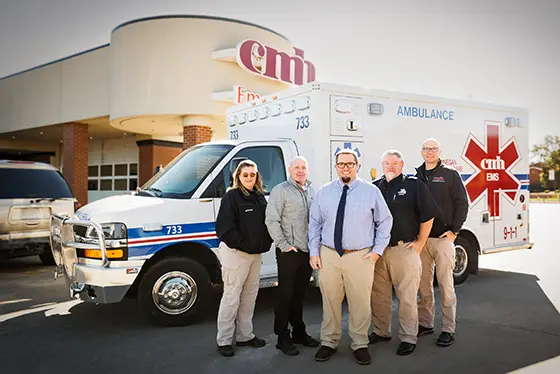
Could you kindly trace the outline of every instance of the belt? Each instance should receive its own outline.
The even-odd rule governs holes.
[[[417,239],[413,239],[411,240],[399,240],[396,244],[392,243],[389,244],[389,247],[393,247],[405,244],[406,243],[411,242]]]
[[[361,251],[372,247],[363,247],[365,248],[357,249],[343,249],[343,254],[353,253],[354,252]],[[336,251],[336,249],[325,245],[323,243],[323,246],[331,250]]]

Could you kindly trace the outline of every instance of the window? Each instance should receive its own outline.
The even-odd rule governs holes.
[[[147,184],[143,186],[143,190],[157,190],[162,197],[173,198],[190,198],[207,175],[211,172],[214,167],[233,147],[229,145],[205,145],[191,148],[183,153]]]
[[[112,176],[113,174],[113,165],[101,165],[101,176],[103,177]]]
[[[116,164],[118,165],[114,165],[114,175],[117,176],[127,176],[128,174],[128,164]]]
[[[100,186],[101,186],[100,190],[103,191],[112,191],[113,189],[113,180],[111,179],[102,179],[101,182]]]
[[[279,147],[273,146],[261,146],[259,147],[251,147],[240,150],[232,159],[247,158],[256,163],[263,182],[263,187],[267,196],[274,186],[286,180],[286,174],[282,151]],[[202,195],[203,198],[220,197],[225,193],[226,188],[230,186],[230,164],[228,163],[219,175],[210,185]]]
[[[0,183],[0,199],[25,198],[69,198],[73,197],[69,187],[62,175],[57,170],[30,169],[2,168],[0,171],[0,177],[3,183]]]
[[[98,190],[98,186],[99,182],[97,179],[89,179],[88,182],[88,191],[96,191]]]
[[[128,184],[128,180],[126,179],[115,179],[114,182],[114,190],[117,191],[127,191]]]
[[[88,191],[135,191],[138,184],[137,169],[138,163],[123,163],[119,164],[90,165],[88,168]]]
[[[99,166],[97,165],[93,166],[89,166],[88,169],[88,176],[91,177],[95,177],[99,176]]]

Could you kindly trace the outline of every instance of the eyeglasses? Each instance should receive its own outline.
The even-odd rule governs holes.
[[[242,177],[247,178],[249,177],[254,178],[256,175],[256,173],[244,173],[243,172]]]
[[[423,147],[422,150],[427,153],[430,152],[434,152],[434,153],[439,151],[439,148],[437,147]]]
[[[354,162],[345,162],[347,163],[341,162],[337,162],[336,165],[337,168],[340,169],[344,169],[345,167],[349,169],[353,169],[356,165],[356,163]]]

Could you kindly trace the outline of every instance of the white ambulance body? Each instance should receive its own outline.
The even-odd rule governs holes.
[[[351,148],[359,154],[361,167],[358,176],[369,181],[382,175],[380,157],[386,149],[399,149],[405,157],[405,173],[413,175],[422,161],[420,150],[425,138],[434,137],[441,143],[443,162],[456,168],[464,179],[470,202],[469,215],[456,242],[455,281],[459,284],[478,269],[478,254],[531,247],[528,231],[529,177],[528,120],[526,111],[522,109],[322,83],[312,83],[230,108],[227,117],[229,141],[205,143],[186,150],[144,185],[137,194],[111,197],[94,202],[80,209],[73,218],[53,216],[51,226],[52,249],[57,265],[57,275],[65,274],[72,296],[99,303],[118,302],[126,296],[137,297],[140,307],[159,323],[173,325],[190,323],[203,313],[212,297],[212,286],[222,284],[215,224],[221,197],[230,183],[231,174],[241,159],[249,158],[257,163],[267,191],[286,179],[289,161],[298,154],[309,160],[310,178],[316,189],[335,178],[334,157],[338,149]],[[272,250],[263,255],[261,287],[274,286],[276,282],[276,253]]]

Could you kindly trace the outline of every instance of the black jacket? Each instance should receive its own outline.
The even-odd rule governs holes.
[[[437,237],[449,230],[455,233],[459,232],[467,217],[469,207],[467,195],[462,179],[458,172],[454,169],[442,164],[440,159],[436,168],[426,172],[425,163],[416,169],[418,179],[426,183],[431,194],[439,207],[439,213],[436,217],[429,237]]]
[[[231,189],[223,196],[216,223],[216,230],[218,238],[226,243],[230,248],[234,248],[250,254],[254,254],[263,253],[269,251],[272,241],[265,224],[265,212],[267,203],[265,197],[261,194],[251,191],[249,195],[244,195],[240,189]]]

